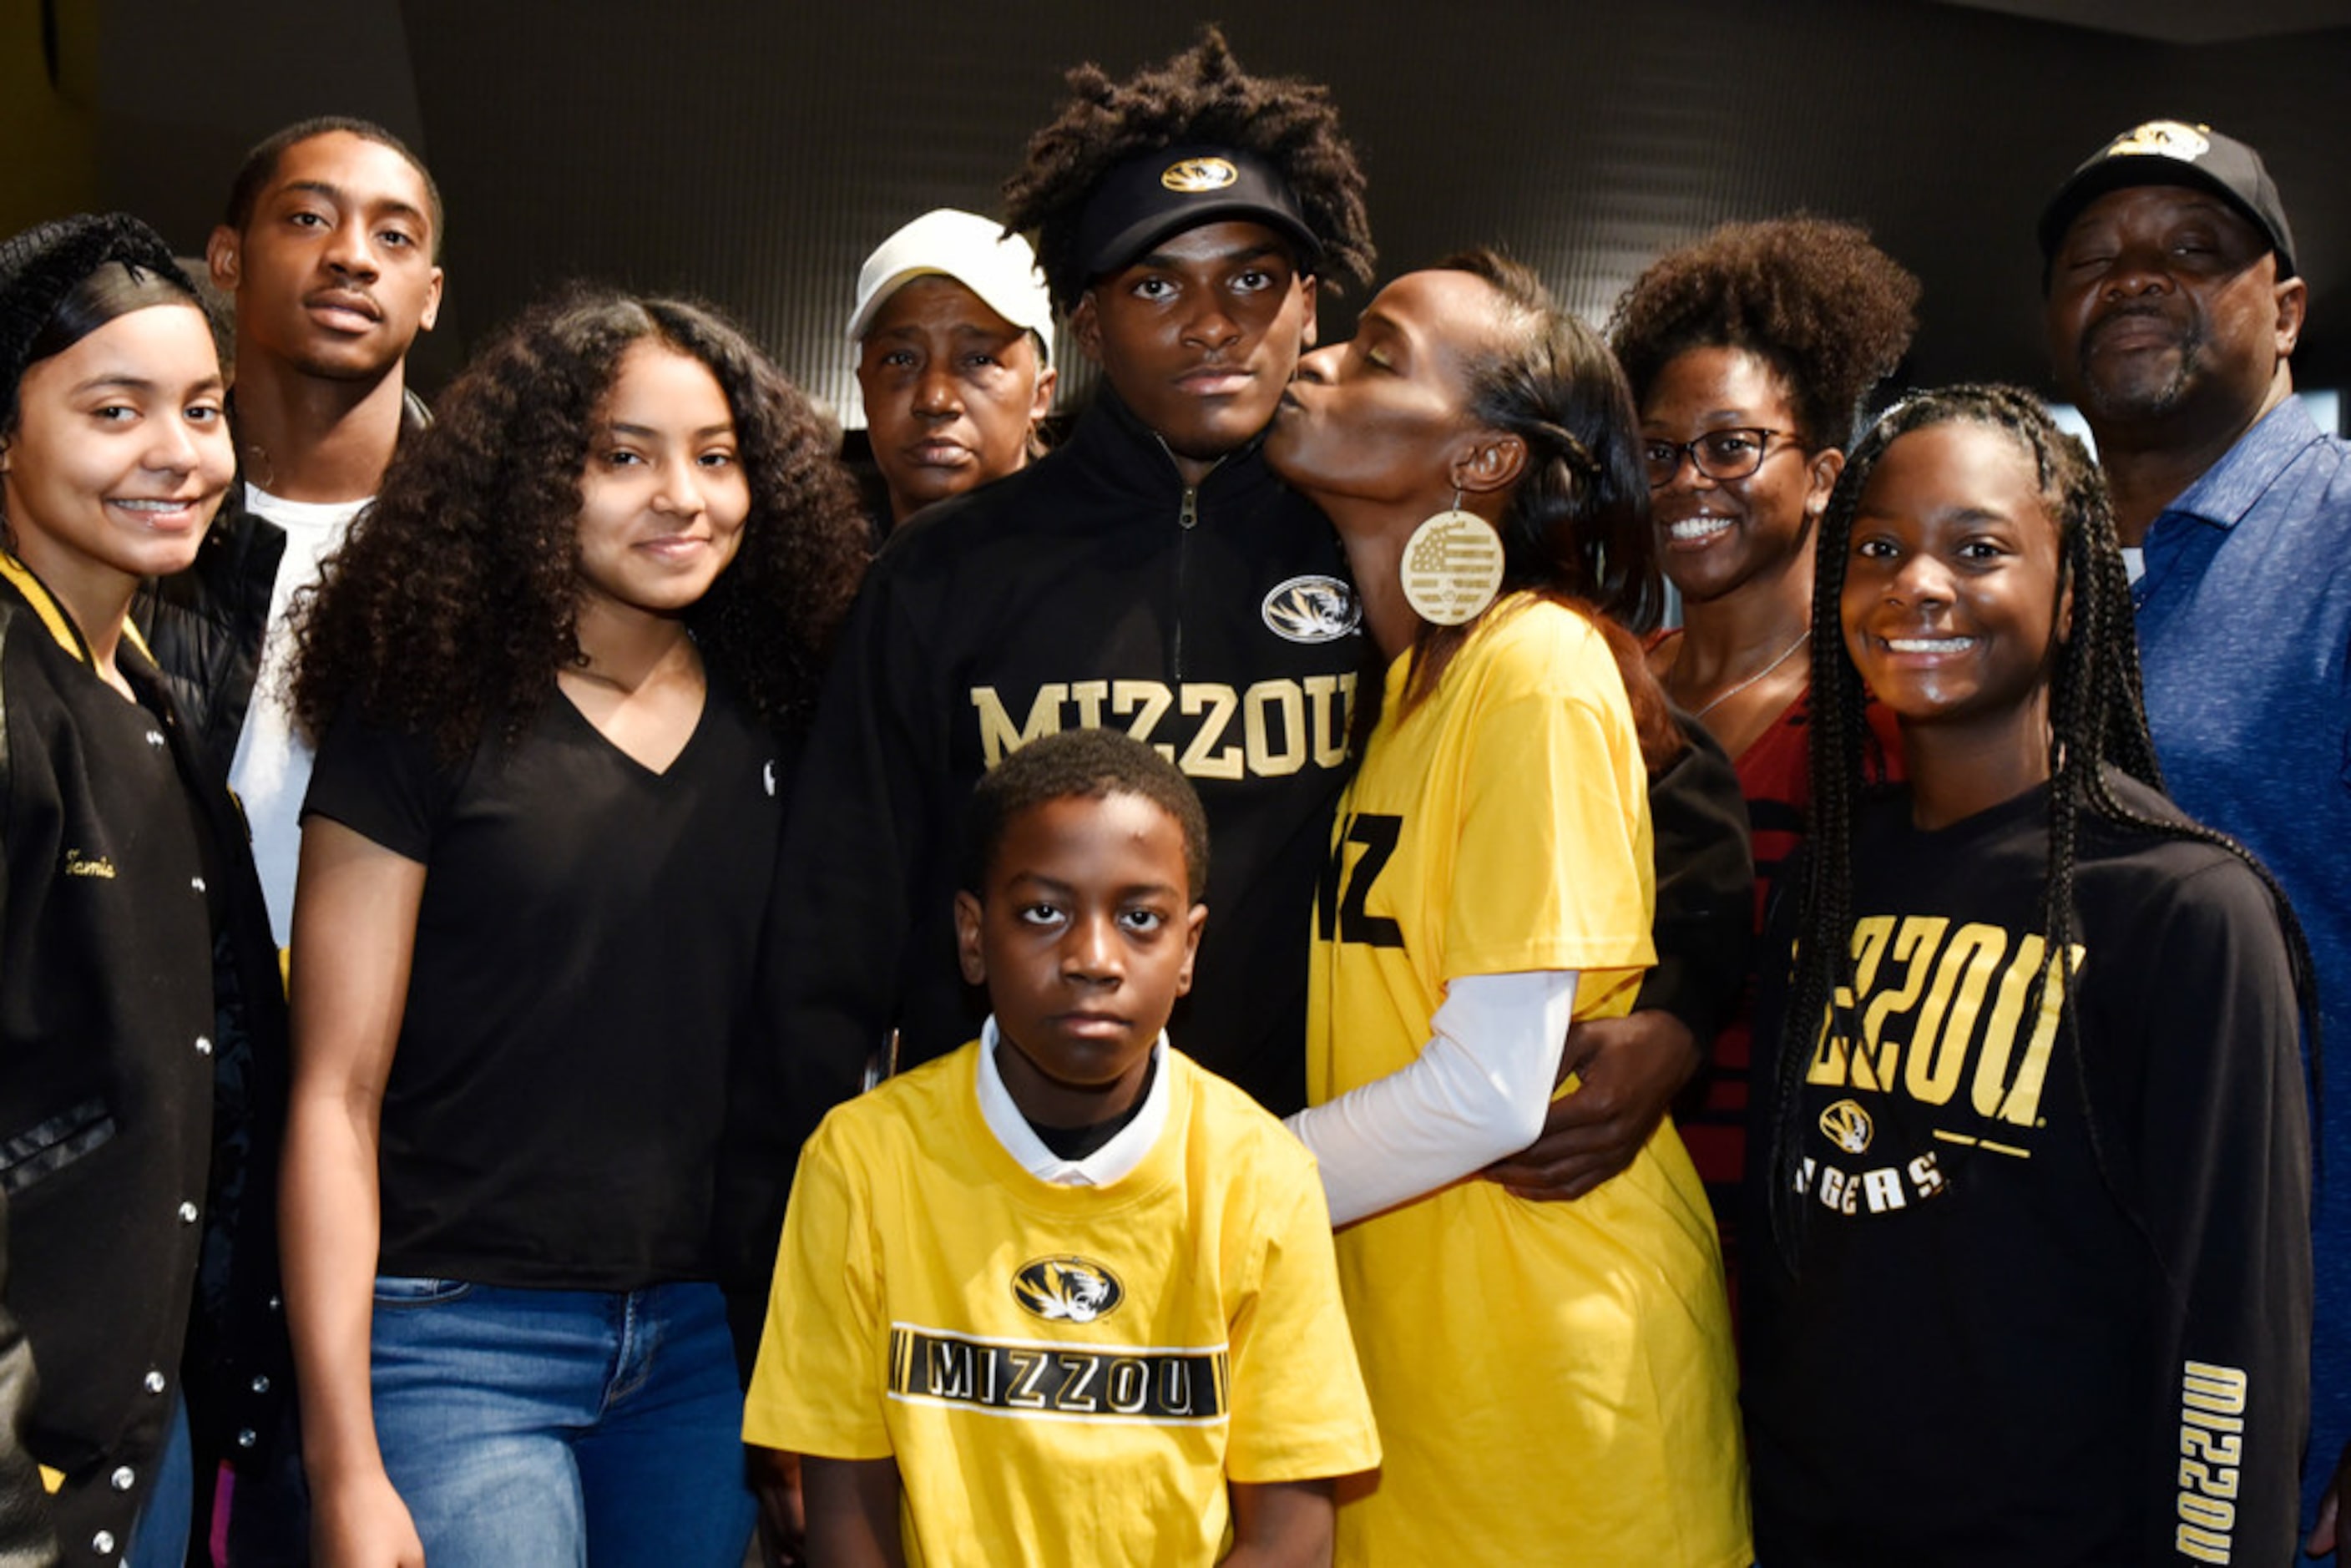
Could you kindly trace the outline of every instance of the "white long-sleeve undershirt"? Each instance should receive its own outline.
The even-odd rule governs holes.
[[[1573,1010],[1577,979],[1575,971],[1536,971],[1459,977],[1431,1020],[1432,1037],[1413,1063],[1322,1104],[1297,1113],[1286,1123],[1317,1157],[1334,1226],[1346,1224],[1434,1190],[1529,1145],[1542,1129]]]

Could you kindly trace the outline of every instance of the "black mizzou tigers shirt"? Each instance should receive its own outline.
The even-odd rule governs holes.
[[[2309,1148],[2293,991],[2274,907],[2251,870],[2223,851],[2085,818],[2077,839],[2071,1032],[2059,1028],[2059,991],[2031,1006],[2031,980],[2055,961],[2042,940],[2048,794],[2043,788],[1938,831],[1914,829],[1901,794],[1864,810],[1854,844],[1854,991],[1841,1027],[1816,1036],[1801,1086],[1794,1186],[1802,1217],[1796,1272],[1782,1265],[1764,1214],[1792,899],[1782,901],[1759,997],[1746,1303],[1746,1392],[1759,1560],[1773,1564],[2286,1563],[2294,1553],[2310,1324]],[[2115,792],[2140,815],[2178,820],[2169,801],[2116,774]]]

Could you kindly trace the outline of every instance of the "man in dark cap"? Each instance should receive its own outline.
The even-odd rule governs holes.
[[[1063,728],[1118,726],[1160,748],[1197,787],[1214,831],[1208,923],[1197,982],[1170,1029],[1184,1050],[1282,1112],[1302,1104],[1308,908],[1346,765],[1347,715],[1364,646],[1343,557],[1327,520],[1271,476],[1259,442],[1314,329],[1319,283],[1367,284],[1373,261],[1360,169],[1322,88],[1245,74],[1213,29],[1194,48],[1119,84],[1091,65],[1071,74],[1071,96],[1007,187],[1009,227],[1036,232],[1040,270],[1105,384],[1067,442],[1042,462],[928,507],[888,539],[845,626],[787,821],[771,931],[775,994],[760,1020],[780,1041],[751,1064],[769,1081],[734,1100],[720,1192],[726,1278],[747,1349],[762,1305],[799,1142],[870,1071],[912,1066],[975,1038],[984,1010],[960,980],[952,919],[966,805],[979,777],[1023,742]]]
[[[1373,262],[1361,172],[1323,87],[1246,74],[1212,28],[1188,51],[1119,83],[1091,65],[1071,73],[1071,94],[1006,187],[1008,223],[1035,233],[1038,262],[1077,343],[1102,369],[1103,388],[1066,445],[1043,463],[933,508],[890,542],[868,579],[837,657],[787,831],[776,936],[791,1118],[806,1124],[848,1093],[894,1032],[895,1066],[928,1060],[975,1036],[981,1018],[953,965],[951,913],[963,801],[980,775],[1024,741],[1063,728],[1117,726],[1160,747],[1198,787],[1215,833],[1208,922],[1195,988],[1170,1027],[1177,1045],[1280,1114],[1303,1105],[1308,915],[1348,759],[1348,721],[1364,654],[1355,597],[1328,520],[1271,476],[1260,444],[1301,353],[1315,341],[1318,289],[1366,284]],[[1614,1151],[1603,1170],[1558,1150],[1518,1179],[1578,1191],[1629,1161],[1696,1059],[1691,1028],[1677,1024],[1665,1071],[1638,1095],[1583,1095],[1585,1141]]]
[[[2113,139],[2064,182],[2041,217],[2047,329],[2058,384],[2080,407],[2095,438],[2133,577],[2148,720],[2170,791],[2186,811],[2251,846],[2286,888],[2308,937],[2327,1041],[2351,1040],[2351,445],[2318,429],[2294,394],[2291,361],[2308,301],[2283,202],[2257,152],[2208,126],[2154,120]],[[2351,1430],[2351,1105],[2326,1095],[2315,1228],[2316,1303],[2306,1513],[2316,1510]],[[2331,1506],[2322,1530],[2331,1550],[2336,1525]]]
[[[899,1067],[936,1056],[973,1037],[979,1023],[955,966],[951,921],[964,803],[979,776],[1023,741],[1062,728],[1117,725],[1161,748],[1200,789],[1217,837],[1202,978],[1174,1028],[1180,1045],[1283,1111],[1302,1103],[1306,910],[1346,762],[1346,718],[1364,646],[1343,559],[1328,522],[1265,469],[1258,441],[1314,331],[1318,286],[1367,283],[1373,257],[1359,169],[1322,88],[1246,75],[1215,34],[1165,65],[1114,85],[1091,66],[1071,76],[1074,95],[1007,187],[1011,226],[1034,230],[1046,284],[1105,383],[1067,443],[1044,462],[933,507],[890,539],[847,626],[803,769],[780,873],[790,897],[778,911],[778,1019],[793,1077],[787,1098],[795,1142],[893,1040]],[[770,1178],[780,1195],[793,1145],[784,1143]],[[772,1257],[747,1259],[763,1280]]]

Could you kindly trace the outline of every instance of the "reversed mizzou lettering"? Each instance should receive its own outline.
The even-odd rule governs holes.
[[[2201,1563],[2231,1563],[2236,1500],[2240,1489],[2245,1412],[2249,1403],[2249,1378],[2241,1369],[2192,1361],[2183,1364],[2175,1546],[2182,1555]]]
[[[1066,728],[1124,727],[1193,778],[1231,780],[1290,776],[1308,767],[1334,771],[1346,765],[1348,726],[1357,676],[1351,673],[1264,680],[1243,688],[1215,682],[1165,683],[1131,679],[1046,683],[1037,687],[1021,716],[993,685],[970,689],[985,767],[992,768],[1023,744]]]
[[[1178,1425],[1220,1424],[1227,1416],[1229,1371],[1227,1349],[1177,1350],[1000,1341],[896,1324],[891,1332],[889,1396],[914,1403],[959,1405],[998,1414]]]
[[[1403,819],[1397,815],[1358,812],[1348,819],[1318,880],[1316,936],[1379,947],[1401,948],[1404,945],[1399,925],[1392,918],[1369,914],[1366,903],[1374,884],[1398,846]],[[1350,862],[1349,847],[1360,847],[1363,852]]]
[[[1940,916],[1874,916],[1855,921],[1852,935],[1855,987],[1837,993],[1835,1012],[1826,1015],[1807,1079],[1813,1084],[1888,1093],[1898,1091],[1924,1105],[1948,1106],[1967,1088],[1966,1105],[1979,1116],[2025,1127],[2035,1126],[2064,1001],[2054,962],[2039,935],[2014,938],[2003,927],[1974,923],[1958,926]],[[2047,981],[2029,1037],[2019,1042],[2023,1009],[2035,975],[2046,974]],[[1858,1040],[1829,1031],[1828,1017],[1852,1017],[1858,1004]],[[2086,951],[2076,943],[2068,952],[2069,967],[2078,972]]]

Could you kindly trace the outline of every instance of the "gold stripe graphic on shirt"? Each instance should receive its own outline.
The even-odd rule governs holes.
[[[1356,676],[1353,673],[1260,680],[1241,690],[1224,683],[1189,682],[1172,687],[1158,681],[1099,679],[1044,684],[1037,687],[1020,721],[996,685],[970,688],[985,766],[991,769],[1020,745],[1063,729],[1123,726],[1134,737],[1150,744],[1190,778],[1223,779],[1286,777],[1309,767],[1331,771],[1343,766]],[[1182,719],[1196,719],[1186,739]],[[1180,722],[1164,724],[1172,711]]]
[[[0,580],[11,584],[26,599],[52,638],[62,649],[85,664],[89,658],[68,616],[28,569],[13,555],[0,549]]]
[[[1946,916],[1886,916],[1858,919],[1852,933],[1855,989],[1837,992],[1836,1009],[1825,1014],[1807,1080],[1813,1084],[1903,1094],[1925,1105],[1949,1106],[1965,1081],[1969,1095],[1956,1109],[2023,1127],[2035,1126],[2063,1002],[2053,958],[2044,958],[2045,942],[2036,934],[2015,938],[2002,927],[1976,922],[1954,928]],[[2018,1047],[2026,995],[2037,972],[2048,977],[2031,1035]],[[1860,1040],[1829,1032],[1830,1019],[1852,1016],[1858,1007]],[[2078,973],[2086,951],[2077,943],[2068,950],[2070,967]]]
[[[53,639],[60,647],[81,662],[88,663],[90,657],[69,617],[34,574],[14,555],[0,549],[0,579],[14,586],[29,602]],[[121,637],[151,664],[154,662],[152,653],[135,623],[126,615],[120,629]]]
[[[957,1406],[997,1416],[1171,1425],[1213,1425],[1226,1419],[1229,1374],[1228,1347],[1165,1348],[994,1339],[897,1323],[891,1330],[888,1396],[907,1403]]]
[[[2022,1158],[2031,1158],[2030,1151],[2017,1146],[1938,1128],[1933,1130],[1932,1135],[1939,1140],[1970,1146]]]

